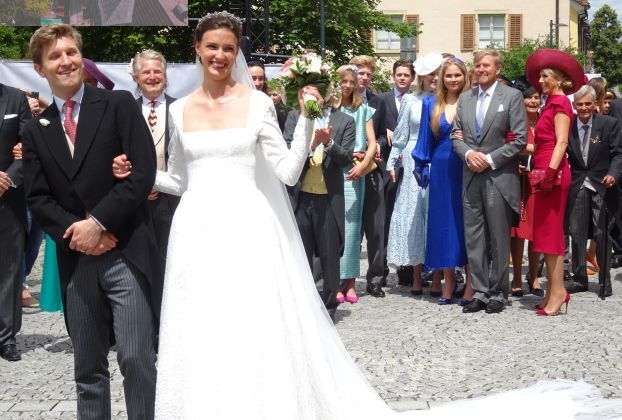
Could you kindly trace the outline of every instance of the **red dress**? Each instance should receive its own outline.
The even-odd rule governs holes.
[[[515,238],[519,238],[531,241],[533,240],[533,229],[534,207],[534,196],[532,193],[530,184],[528,178],[528,174],[520,175],[521,191],[521,200],[520,219],[518,227],[513,227],[511,231],[511,237]],[[528,144],[534,144],[534,133],[530,128],[528,131]]]
[[[533,251],[551,254],[564,255],[565,246],[564,237],[564,220],[567,197],[571,182],[571,175],[566,153],[563,158],[558,168],[562,170],[562,179],[561,186],[557,186],[547,192],[539,192],[534,195],[533,243]],[[554,120],[555,115],[560,112],[568,115],[571,121],[570,128],[574,117],[570,101],[566,96],[560,95],[548,96],[545,106],[542,108],[540,117],[535,127],[535,151],[533,168],[538,169],[546,169],[549,165],[556,142]]]

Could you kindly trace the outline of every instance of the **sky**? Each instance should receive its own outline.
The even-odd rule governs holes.
[[[593,17],[595,12],[604,4],[608,4],[610,6],[615,10],[618,15],[619,21],[622,17],[622,0],[590,0],[590,8],[588,12],[590,22]]]

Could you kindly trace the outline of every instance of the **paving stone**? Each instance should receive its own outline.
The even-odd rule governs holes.
[[[358,278],[356,286],[361,296],[359,303],[341,305],[337,311],[337,329],[346,347],[361,370],[380,395],[396,410],[421,409],[462,398],[474,398],[493,393],[530,386],[541,380],[559,378],[585,381],[597,386],[606,398],[622,398],[622,328],[622,268],[612,271],[614,295],[605,301],[598,300],[594,292],[597,288],[596,277],[591,277],[590,292],[572,295],[568,315],[556,317],[535,317],[533,305],[541,300],[531,295],[510,299],[511,304],[500,314],[462,314],[460,306],[452,305],[442,307],[426,294],[418,298],[411,297],[408,287],[397,286],[397,276],[392,268],[385,298],[373,298],[364,292],[366,283],[363,277]],[[9,363],[0,359],[0,419],[75,419],[76,396],[73,378],[73,355],[62,314],[43,312],[37,309],[24,310],[22,330],[17,338],[18,347],[24,353],[22,362]],[[115,351],[109,355],[113,420],[126,419],[122,378],[119,371]],[[33,295],[39,296],[42,252],[29,279]],[[367,262],[361,260],[361,274],[366,274]],[[245,310],[232,304],[232,310]]]

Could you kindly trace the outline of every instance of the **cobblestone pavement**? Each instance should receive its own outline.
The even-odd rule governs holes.
[[[605,397],[622,399],[622,269],[614,270],[613,297],[601,302],[595,295],[597,284],[591,283],[589,292],[573,295],[567,316],[537,317],[532,309],[538,299],[530,295],[512,299],[502,314],[463,314],[457,305],[439,306],[429,297],[412,298],[407,287],[396,286],[397,278],[391,273],[386,299],[378,299],[364,294],[365,281],[357,281],[362,297],[359,303],[341,305],[337,313],[337,328],[353,358],[382,397],[396,409],[415,408],[422,409],[446,401],[481,396],[500,391],[525,387],[544,379],[562,378],[587,381],[599,387]],[[76,409],[71,345],[66,333],[63,318],[59,313],[46,313],[36,309],[25,309],[22,330],[18,338],[18,345],[23,354],[22,362],[10,363],[0,359],[0,419],[74,419]],[[112,409],[115,419],[126,419],[121,377],[114,353],[110,354],[112,385]],[[41,265],[39,261],[29,280],[34,293],[38,296]]]

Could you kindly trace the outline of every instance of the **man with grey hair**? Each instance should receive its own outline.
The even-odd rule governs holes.
[[[571,240],[573,281],[565,286],[569,293],[584,292],[588,290],[588,281],[586,267],[586,245],[590,230],[597,245],[597,259],[600,266],[599,275],[599,296],[603,299],[612,294],[610,277],[611,243],[608,233],[610,220],[618,205],[618,189],[614,187],[622,175],[622,155],[621,124],[615,118],[594,113],[597,104],[595,90],[587,85],[580,88],[574,95],[574,106],[578,116],[572,124],[567,151],[568,159],[571,169],[572,181],[567,202],[566,214]]]
[[[142,113],[150,128],[156,152],[158,170],[166,171],[167,167],[169,138],[169,127],[168,114],[169,105],[176,100],[165,94],[166,82],[166,71],[167,65],[165,57],[159,52],[152,50],[145,50],[136,54],[132,62],[132,77],[137,84],[137,88],[141,95],[137,100],[137,104],[141,107]],[[179,201],[178,197],[152,190],[148,197],[151,207],[158,246],[163,267],[165,267],[168,241],[173,215]]]

